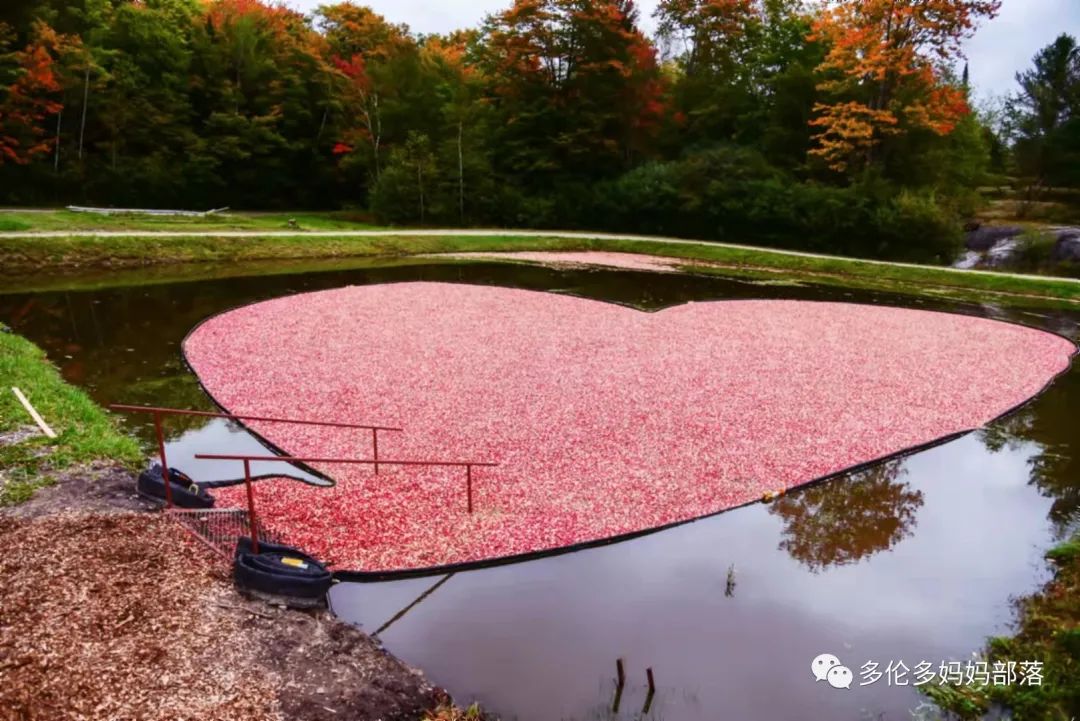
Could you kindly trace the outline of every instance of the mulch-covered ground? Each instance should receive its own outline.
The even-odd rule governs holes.
[[[204,322],[184,343],[188,359],[213,397],[232,412],[399,425],[406,431],[379,439],[382,458],[498,461],[500,467],[474,471],[476,514],[466,514],[464,471],[385,467],[379,477],[365,466],[318,466],[339,482],[335,488],[316,488],[292,481],[259,482],[256,492],[261,518],[291,542],[344,569],[379,570],[424,567],[546,550],[631,533],[718,512],[850,467],[982,425],[1034,395],[1067,366],[1075,346],[1060,337],[1027,328],[978,318],[884,307],[772,300],[692,303],[652,313],[566,296],[503,288],[429,283],[407,283],[349,288],[286,297],[234,310]],[[370,435],[331,429],[252,423],[253,429],[295,455],[370,458]],[[217,491],[224,504],[243,502],[242,487]]]
[[[323,614],[302,614],[247,601],[232,590],[224,564],[216,563],[163,516],[131,513],[96,514],[65,512],[34,517],[0,516],[0,720],[59,721],[70,719],[112,721],[128,719],[262,721],[277,719],[418,719],[434,703],[431,688],[418,675],[382,651],[362,633]]]

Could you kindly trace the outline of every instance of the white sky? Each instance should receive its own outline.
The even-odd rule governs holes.
[[[972,81],[980,95],[1007,93],[1014,90],[1014,73],[1028,66],[1033,55],[1063,31],[1080,37],[1080,0],[1003,0],[1002,12],[996,19],[984,25],[968,46]],[[367,5],[393,22],[406,23],[416,32],[431,33],[478,25],[486,15],[509,6],[512,0],[444,0],[440,2],[425,0],[353,0],[359,4]],[[651,15],[659,0],[637,0],[643,26],[650,31],[654,28]],[[287,5],[309,12],[319,5],[334,0],[284,0]]]

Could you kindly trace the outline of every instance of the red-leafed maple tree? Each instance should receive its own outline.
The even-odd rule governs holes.
[[[351,154],[366,146],[370,151],[370,170],[373,178],[378,179],[385,163],[383,148],[385,141],[400,139],[401,131],[392,112],[387,112],[387,107],[402,106],[399,97],[410,89],[418,56],[416,44],[411,38],[407,26],[391,23],[370,9],[347,1],[319,8],[320,24],[333,58],[334,65],[343,81],[340,86],[342,100],[359,121],[345,130],[335,148],[335,153],[342,156]]]
[[[831,99],[815,106],[816,147],[810,153],[841,173],[873,160],[875,150],[887,136],[924,128],[940,135],[948,134],[969,110],[963,89],[945,81],[941,69],[960,54],[962,41],[971,36],[981,19],[994,17],[1000,6],[1000,0],[843,0],[825,8],[814,25],[814,37],[829,43],[830,50],[818,70],[826,77],[818,87]]]
[[[61,87],[56,75],[54,55],[60,46],[61,37],[45,23],[39,22],[34,25],[33,38],[23,49],[7,54],[1,61],[8,68],[7,84],[0,89],[0,164],[10,163],[25,164],[35,157],[49,151],[53,142],[44,126],[46,119],[61,111],[62,105],[57,98]]]

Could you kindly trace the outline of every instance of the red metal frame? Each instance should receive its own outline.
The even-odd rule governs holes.
[[[253,553],[259,554],[258,543],[257,523],[252,482],[251,483],[250,462],[248,459],[243,459],[245,482],[249,511],[249,527]]]
[[[162,407],[130,405],[124,404],[110,404],[109,408],[113,410],[136,413],[148,413],[153,415],[159,454],[161,461],[165,491],[166,508],[173,508],[173,502],[171,488],[169,481],[169,468],[166,457],[164,433],[162,427],[162,415],[179,415],[228,419],[242,421],[258,421],[340,428],[371,430],[375,473],[378,474],[380,462],[378,458],[378,431],[403,432],[402,428],[379,425],[305,420],[274,417],[243,415]]]
[[[244,465],[246,486],[252,535],[253,551],[257,553],[256,522],[256,515],[252,483],[250,473],[250,461],[305,463],[420,466],[425,467],[464,467],[466,471],[468,514],[473,512],[472,467],[494,467],[500,464],[493,462],[469,461],[439,461],[348,459],[334,458],[277,456],[261,456],[234,454],[195,454],[197,460],[225,460],[242,461]]]

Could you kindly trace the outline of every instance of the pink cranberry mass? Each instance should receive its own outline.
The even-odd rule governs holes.
[[[1075,348],[1068,340],[1041,331],[974,317],[864,305],[770,300],[697,302],[648,313],[598,301],[508,288],[432,283],[404,283],[345,288],[283,297],[226,312],[201,324],[184,342],[185,355],[210,394],[230,412],[400,426],[406,431],[380,435],[381,459],[496,461],[499,467],[474,469],[475,513],[467,514],[464,469],[386,467],[318,465],[337,485],[326,489],[284,479],[256,483],[256,499],[263,523],[336,568],[363,571],[405,570],[494,559],[605,539],[709,515],[957,432],[975,429],[1033,396],[1068,365]],[[371,433],[251,422],[252,429],[294,456],[371,458]],[[244,488],[219,489],[219,506],[244,504]]]

